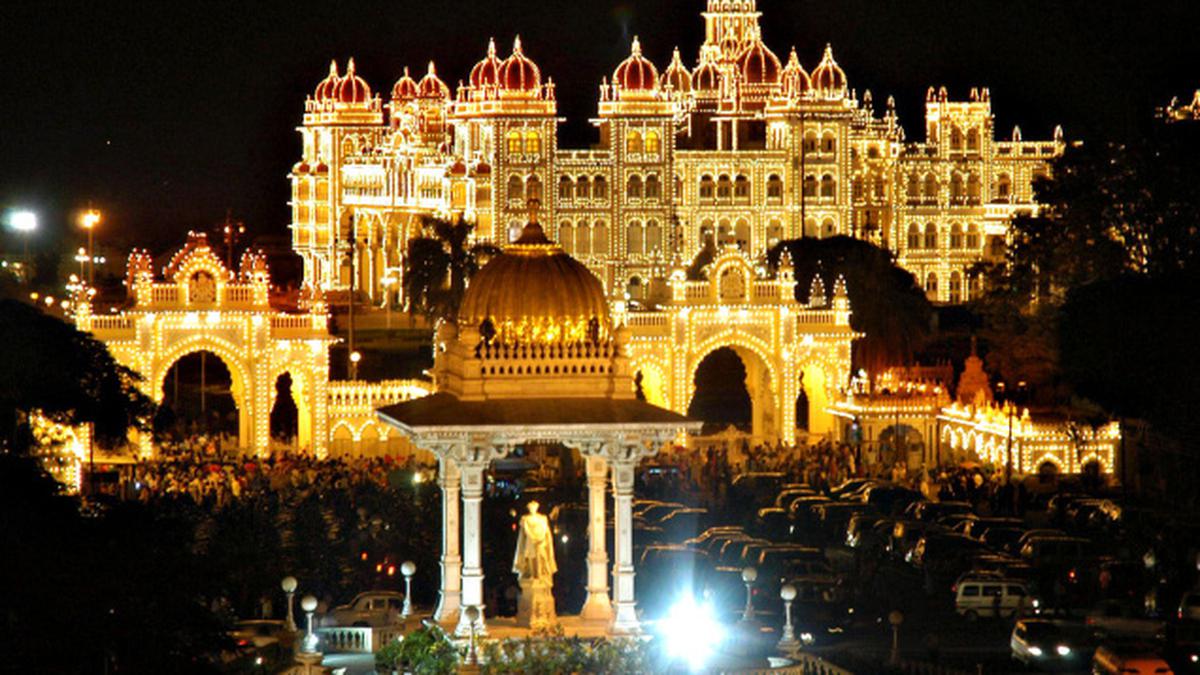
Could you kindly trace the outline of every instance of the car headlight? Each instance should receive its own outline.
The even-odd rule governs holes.
[[[1056,651],[1059,656],[1064,657],[1071,655],[1071,650],[1068,646],[1064,645],[1056,645]]]
[[[1043,651],[1040,647],[1036,646],[1031,646],[1029,649],[1030,654],[1036,657],[1042,657]]]

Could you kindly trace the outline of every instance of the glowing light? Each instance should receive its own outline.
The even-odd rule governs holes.
[[[671,658],[685,661],[692,671],[698,671],[704,667],[724,638],[724,630],[715,618],[713,610],[709,602],[697,603],[694,597],[687,595],[672,607],[666,618],[659,623],[668,654]]]
[[[24,233],[28,233],[37,230],[38,226],[38,217],[36,213],[26,210],[19,210],[13,212],[9,215],[8,222],[11,229]]]
[[[1071,649],[1066,645],[1056,645],[1056,651],[1059,656],[1064,657],[1071,655]]]
[[[99,211],[95,210],[87,210],[80,216],[80,225],[86,229],[92,229],[101,222],[101,215]]]

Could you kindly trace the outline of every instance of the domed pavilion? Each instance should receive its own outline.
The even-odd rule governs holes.
[[[547,238],[536,218],[536,202],[521,235],[490,261],[472,279],[455,320],[443,322],[437,331],[433,371],[435,394],[379,409],[380,419],[406,433],[416,445],[437,455],[443,498],[442,580],[435,618],[443,624],[456,624],[458,635],[470,632],[463,608],[484,605],[480,517],[485,472],[491,463],[525,444],[556,443],[577,450],[586,462],[589,513],[586,598],[581,622],[609,633],[637,632],[631,510],[636,465],[682,433],[698,430],[701,423],[638,399],[627,353],[629,330],[623,326],[614,326],[602,284],[585,266]],[[612,595],[610,600],[605,539],[605,490],[610,470],[614,496],[615,536]]]

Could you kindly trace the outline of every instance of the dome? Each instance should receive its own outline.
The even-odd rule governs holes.
[[[448,175],[453,176],[465,176],[467,173],[467,166],[461,159],[454,162],[447,171]]]
[[[804,70],[799,61],[795,48],[793,47],[790,53],[788,61],[781,74],[781,82],[784,96],[799,96],[811,88],[811,82],[809,76]]]
[[[601,282],[586,266],[569,255],[547,238],[540,224],[534,218],[524,228],[520,237],[492,259],[473,276],[463,298],[458,317],[459,325],[480,325],[489,320],[499,340],[520,342],[551,342],[584,340],[598,332],[600,338],[610,334],[609,308]]]
[[[846,77],[844,72],[837,64],[833,57],[831,46],[827,44],[822,60],[814,70],[811,77],[812,86],[823,93],[830,94],[840,94],[846,89]]]
[[[716,93],[720,88],[721,75],[718,67],[707,57],[702,55],[700,63],[692,74],[692,86],[698,92],[707,92]]]
[[[495,86],[499,83],[500,71],[503,63],[496,55],[496,48],[494,39],[489,39],[486,57],[475,65],[472,69],[469,76],[469,86],[477,88],[488,86]]]
[[[447,99],[449,96],[449,88],[436,74],[434,62],[429,61],[427,73],[417,85],[417,95],[422,98]]]
[[[778,82],[782,66],[778,58],[762,41],[758,40],[751,44],[739,57],[739,69],[745,82],[751,84],[773,84]]]
[[[535,63],[524,55],[520,39],[518,35],[514,40],[513,53],[501,65],[499,76],[500,85],[507,90],[514,91],[536,92],[540,86],[540,71]]]
[[[310,166],[305,162],[302,161],[296,164],[295,164],[292,170],[292,174],[299,175],[306,174],[310,172]]]
[[[632,91],[652,91],[658,87],[658,75],[657,70],[651,62],[642,56],[639,38],[635,36],[632,43],[630,56],[619,64],[615,70],[612,77],[613,83],[623,90]]]
[[[370,101],[371,92],[369,87],[364,79],[356,75],[354,61],[352,57],[348,62],[346,75],[340,79],[338,83],[336,97],[339,102],[347,104],[364,104]]]
[[[335,96],[340,80],[335,59],[330,64],[329,74],[317,86],[312,97],[318,101],[324,101],[332,99]]]
[[[677,94],[690,92],[692,83],[692,76],[683,64],[681,60],[679,49],[676,47],[674,50],[672,60],[660,78],[660,86],[664,88],[668,86],[672,87]]]
[[[392,89],[391,96],[392,100],[404,101],[413,99],[418,96],[418,87],[416,82],[411,78],[408,68],[405,66],[402,76],[395,84]]]

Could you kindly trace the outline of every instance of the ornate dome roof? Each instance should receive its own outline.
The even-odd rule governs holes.
[[[811,77],[811,82],[814,88],[825,94],[839,95],[844,92],[847,85],[845,73],[837,64],[833,57],[831,46],[827,44],[822,60],[814,70]]]
[[[408,67],[404,67],[402,76],[395,84],[392,89],[391,96],[392,100],[406,101],[418,97],[418,88],[417,84],[410,76]]]
[[[718,67],[706,56],[702,54],[700,63],[692,73],[692,88],[698,92],[706,92],[713,93],[717,92],[720,88],[721,75]]]
[[[793,47],[789,55],[788,61],[781,74],[781,82],[784,96],[799,96],[811,88],[811,81],[808,74],[804,70],[799,61],[795,48]]]
[[[337,100],[346,104],[364,104],[369,102],[371,98],[371,91],[365,80],[355,74],[355,64],[353,58],[349,58],[346,75],[340,79],[337,86],[336,95]]]
[[[524,228],[520,237],[487,263],[471,280],[459,309],[458,324],[479,326],[488,320],[498,339],[511,342],[557,342],[607,338],[610,334],[611,320],[603,286],[597,277],[583,264],[564,252],[562,248],[548,239],[535,216]]]
[[[672,60],[660,78],[660,86],[664,88],[668,86],[672,87],[677,94],[686,93],[691,90],[692,82],[692,77],[682,62],[679,50],[676,46],[674,50]]]
[[[312,97],[320,103],[335,97],[340,79],[337,68],[336,59],[330,62],[330,68],[327,77],[320,82],[316,87]]]
[[[658,73],[654,65],[642,55],[639,38],[635,36],[632,42],[630,56],[620,63],[615,70],[612,77],[613,83],[623,90],[630,91],[652,91],[658,87]]]
[[[520,38],[518,35],[514,40],[513,53],[502,62],[499,74],[499,82],[501,87],[511,91],[521,91],[534,93],[539,89],[541,82],[539,69],[535,63],[524,55]]]
[[[447,85],[437,76],[434,61],[429,61],[427,73],[417,85],[417,95],[422,98],[447,99],[450,93]]]
[[[469,86],[477,88],[488,86],[496,86],[499,82],[500,70],[503,63],[496,55],[496,48],[494,39],[489,39],[486,57],[475,65],[472,69],[469,76]]]
[[[782,65],[776,55],[760,40],[756,40],[745,49],[739,57],[739,67],[744,81],[750,84],[772,84],[778,82]]]

